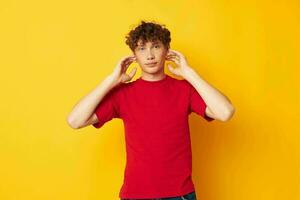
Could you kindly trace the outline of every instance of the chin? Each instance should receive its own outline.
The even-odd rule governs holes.
[[[157,67],[151,67],[153,68],[148,68],[144,70],[146,73],[151,74],[156,74],[160,71],[164,69],[162,69]]]

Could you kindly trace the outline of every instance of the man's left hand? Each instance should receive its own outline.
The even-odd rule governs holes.
[[[174,74],[181,77],[185,78],[186,74],[193,69],[189,66],[187,60],[183,54],[178,51],[170,49],[166,57],[166,60],[169,60],[175,62],[177,66],[178,67],[174,68],[169,64],[167,65],[169,70]]]

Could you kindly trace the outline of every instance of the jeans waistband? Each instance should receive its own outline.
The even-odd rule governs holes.
[[[170,197],[160,198],[144,199],[136,199],[128,198],[130,199],[126,198],[120,200],[185,200],[196,199],[196,195],[194,190],[193,192],[191,192],[187,194],[180,196]]]

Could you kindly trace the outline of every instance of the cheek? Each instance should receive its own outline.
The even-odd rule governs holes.
[[[166,57],[167,53],[166,51],[161,51],[160,50],[159,55],[162,59]]]
[[[139,56],[135,55],[136,59],[136,62],[140,63],[141,60]]]
[[[143,55],[140,53],[136,53],[135,56],[138,61],[144,60],[143,59]]]
[[[165,60],[166,54],[162,53],[159,55],[160,60],[163,61]]]

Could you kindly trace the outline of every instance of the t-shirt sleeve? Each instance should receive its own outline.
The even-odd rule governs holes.
[[[98,122],[93,124],[92,124],[95,128],[99,128],[101,127],[107,122],[113,119],[114,118],[121,118],[120,115],[119,102],[118,98],[119,88],[118,86],[109,91],[100,102],[95,109],[94,113],[95,113],[98,119]]]
[[[189,115],[192,112],[194,112],[201,116],[207,121],[209,122],[215,120],[215,119],[210,117],[206,115],[205,111],[207,106],[205,102],[202,97],[201,97],[197,91],[191,84],[187,82],[189,86]]]

